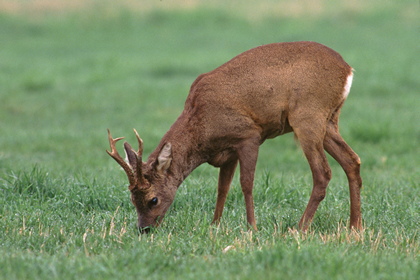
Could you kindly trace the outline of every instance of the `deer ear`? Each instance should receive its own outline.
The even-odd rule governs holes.
[[[157,161],[157,171],[159,172],[163,172],[167,170],[170,166],[172,159],[172,154],[171,145],[170,143],[166,143],[163,147],[159,154]]]

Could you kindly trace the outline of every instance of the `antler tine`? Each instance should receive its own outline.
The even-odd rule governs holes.
[[[123,169],[126,173],[127,174],[130,185],[130,186],[134,186],[136,181],[132,169],[119,154],[115,146],[115,144],[120,140],[125,138],[121,137],[113,139],[109,129],[108,130],[108,137],[111,150],[111,152],[107,150],[107,152]]]
[[[133,129],[137,139],[138,143],[138,148],[137,155],[138,161],[136,167],[136,169],[137,177],[141,184],[144,182],[144,179],[142,171],[142,161],[143,145],[143,141],[140,137],[136,129]]]
[[[133,129],[137,139],[139,147],[137,153],[137,155],[141,162],[143,150],[143,141],[140,137],[137,131],[135,130],[137,129]]]

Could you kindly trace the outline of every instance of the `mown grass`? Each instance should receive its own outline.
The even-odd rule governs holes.
[[[0,69],[0,279],[95,279],[100,278],[197,279],[415,279],[420,273],[418,264],[420,219],[419,154],[418,43],[414,0],[394,3],[347,1],[345,6],[316,0],[320,8],[301,10],[287,0],[281,8],[277,2],[263,1],[257,6],[246,0],[234,11],[217,4],[206,6],[193,1],[191,5],[165,8],[163,0],[158,7],[111,8],[110,2],[93,10],[91,5],[55,15],[37,10],[23,10],[16,13],[0,13]],[[347,182],[342,170],[332,160],[333,176],[326,199],[322,202],[310,231],[305,235],[294,229],[306,205],[310,190],[311,176],[306,162],[290,134],[268,141],[261,148],[255,185],[255,200],[258,232],[247,231],[244,204],[237,177],[229,195],[221,225],[210,225],[216,196],[217,170],[206,165],[199,167],[180,187],[175,201],[162,226],[148,235],[138,235],[135,227],[136,213],[129,200],[125,176],[105,152],[107,147],[106,128],[110,128],[115,136],[125,136],[134,143],[133,126],[139,131],[145,143],[145,154],[149,154],[181,111],[190,85],[198,74],[211,70],[240,52],[264,43],[312,39],[338,50],[356,71],[352,90],[341,115],[341,133],[362,158],[364,233],[347,231],[349,212]]]

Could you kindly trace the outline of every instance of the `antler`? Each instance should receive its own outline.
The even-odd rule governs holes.
[[[137,139],[139,147],[137,152],[132,148],[130,144],[126,142],[124,143],[124,147],[129,163],[135,174],[136,179],[138,179],[140,184],[139,186],[143,185],[144,179],[143,175],[142,174],[142,160],[143,146],[143,142],[142,140],[135,129],[133,129]]]
[[[141,170],[142,166],[142,162],[143,142],[139,136],[136,130],[134,130],[139,145],[139,149],[136,153],[127,142],[124,143],[124,147],[130,164],[127,163],[119,154],[115,146],[115,144],[120,140],[125,138],[121,137],[113,139],[111,135],[109,128],[108,131],[108,137],[110,145],[111,151],[110,153],[107,149],[107,152],[123,169],[126,173],[130,184],[130,190],[134,189],[135,187],[139,187],[138,183],[142,184],[143,178]]]
[[[140,137],[137,131],[135,130],[137,129],[133,129],[137,139],[139,148],[138,147],[137,155],[140,162],[142,162],[143,145],[143,141]]]
[[[137,129],[133,129],[137,139],[138,143],[137,159],[137,163],[136,167],[137,177],[140,181],[141,182],[143,181],[142,166],[142,160],[143,146],[143,142],[138,133],[136,130]]]

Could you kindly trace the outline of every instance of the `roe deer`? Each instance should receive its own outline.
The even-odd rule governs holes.
[[[338,125],[340,110],[349,92],[353,78],[352,69],[337,52],[323,45],[312,42],[291,42],[289,43],[275,43],[256,47],[239,55],[212,71],[201,75],[193,82],[182,113],[164,136],[157,147],[150,155],[147,162],[142,161],[143,142],[134,129],[140,148],[136,151],[126,142],[124,146],[128,162],[124,161],[117,151],[115,145],[120,138],[113,139],[108,129],[108,135],[111,151],[107,151],[125,171],[128,177],[132,201],[138,213],[138,226],[141,232],[147,232],[150,226],[158,226],[174,199],[176,190],[186,177],[197,167],[206,162],[216,167],[220,167],[217,198],[213,222],[218,222],[221,217],[227,194],[238,162],[240,166],[240,182],[246,206],[247,221],[252,228],[257,229],[254,215],[253,192],[253,183],[259,147],[265,140],[293,131],[308,161],[313,176],[313,189],[307,206],[299,223],[299,228],[305,232],[310,225],[319,204],[325,198],[327,186],[331,178],[331,172],[324,149],[341,165],[348,178],[350,194],[350,228],[362,229],[360,190],[362,186],[360,174],[360,159],[339,134]]]

